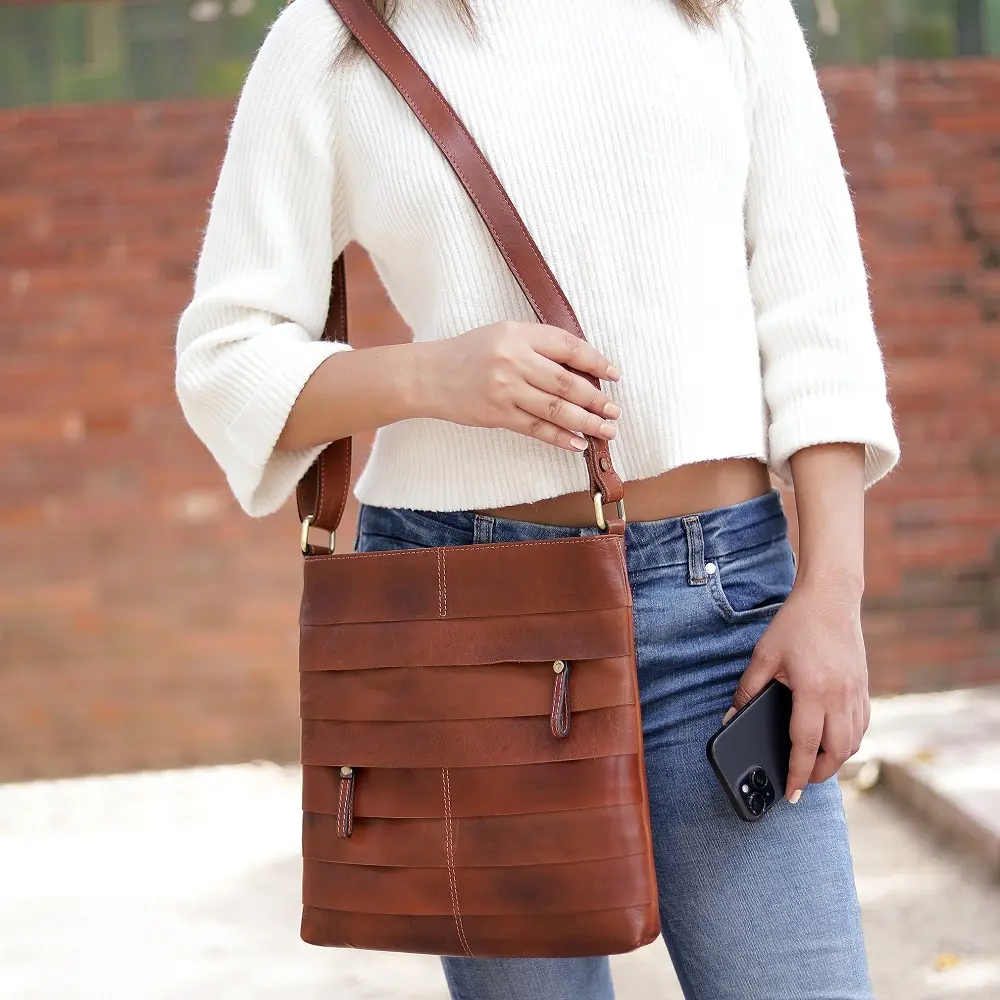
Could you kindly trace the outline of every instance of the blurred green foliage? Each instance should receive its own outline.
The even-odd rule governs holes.
[[[52,103],[152,99],[236,94],[262,38],[285,0],[81,0],[50,5],[5,6],[0,0],[0,107]]]
[[[1000,0],[793,0],[808,36],[817,63],[870,63],[887,56],[914,59],[930,59],[987,53],[1000,54]]]
[[[236,95],[255,51],[285,0],[75,0],[63,3],[7,6],[0,0],[0,106],[226,95]],[[817,62],[871,62],[888,55],[910,58],[941,58],[980,52],[1000,53],[1000,0],[794,0]]]

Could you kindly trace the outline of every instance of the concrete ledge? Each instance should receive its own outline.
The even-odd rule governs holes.
[[[1000,879],[1000,688],[984,688],[877,700],[873,705],[872,724],[861,752],[842,776],[863,785],[875,785],[952,848],[984,865],[992,877]]]

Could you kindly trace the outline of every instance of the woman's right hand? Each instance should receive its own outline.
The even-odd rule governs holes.
[[[505,428],[571,451],[583,451],[587,445],[582,435],[612,440],[618,431],[614,423],[622,411],[610,398],[584,378],[567,370],[564,365],[604,380],[617,381],[621,376],[611,363],[585,341],[557,327],[525,322],[502,322],[468,331],[460,336],[423,345],[426,349],[421,388],[426,400],[421,408],[430,416],[470,426]]]

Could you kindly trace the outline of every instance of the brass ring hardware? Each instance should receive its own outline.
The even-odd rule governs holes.
[[[594,502],[596,522],[598,527],[601,531],[606,531],[608,526],[604,514],[603,509],[604,503],[602,494],[599,492],[594,495]],[[617,502],[617,511],[620,519],[624,524],[626,521],[626,511],[624,499]]]
[[[300,543],[301,551],[303,555],[310,555],[312,552],[312,548],[309,542],[309,532],[315,520],[314,515],[307,515],[301,524]],[[329,536],[329,551],[332,553],[335,549],[335,531],[330,531]]]

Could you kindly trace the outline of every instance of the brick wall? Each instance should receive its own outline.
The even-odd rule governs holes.
[[[299,574],[294,513],[254,523],[237,512],[214,465],[184,425],[172,396],[172,328],[190,290],[190,274],[230,110],[228,102],[34,109],[0,117],[0,779],[296,755],[295,627]],[[882,692],[1000,681],[1000,418],[1000,60],[826,70],[824,78],[857,199],[905,454],[903,466],[870,496],[867,618],[873,685]],[[404,334],[359,254],[355,256],[351,306],[356,343],[371,344]]]

